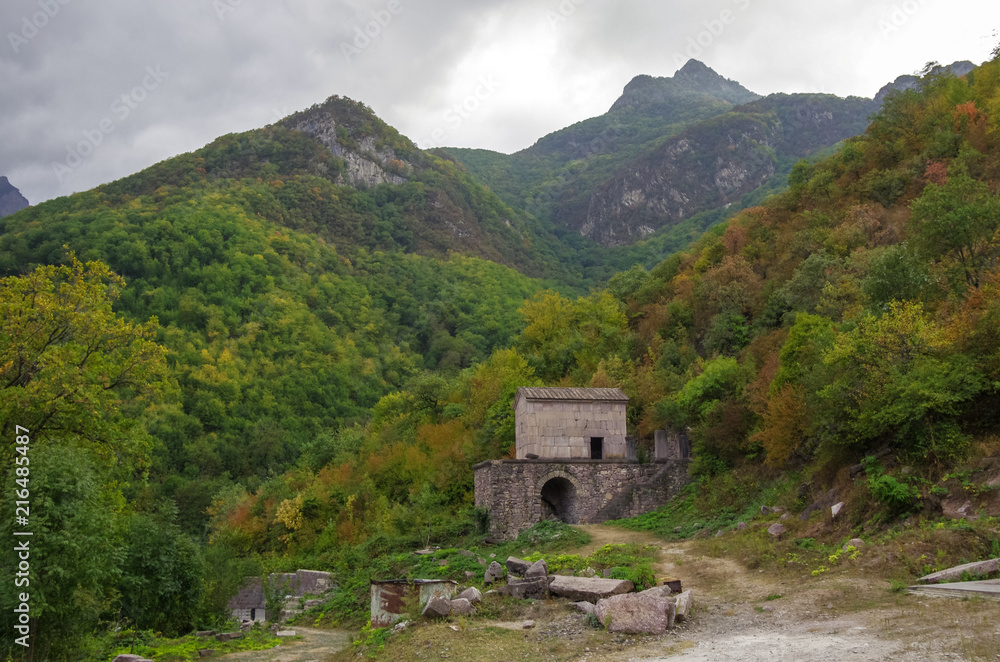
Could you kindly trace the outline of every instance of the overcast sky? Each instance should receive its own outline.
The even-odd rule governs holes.
[[[756,92],[819,92],[870,97],[894,77],[919,70],[927,61],[986,60],[999,39],[1000,5],[996,0],[561,0],[164,0],[1,0],[0,25],[0,171],[34,203],[117,179],[171,156],[198,148],[220,135],[259,127],[337,94],[359,100],[422,147],[441,145],[481,147],[510,153],[526,147],[545,134],[606,111],[634,75],[670,76],[691,56]]]

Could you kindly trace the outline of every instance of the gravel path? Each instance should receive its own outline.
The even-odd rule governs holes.
[[[346,631],[312,629],[295,626],[290,628],[303,638],[300,640],[290,640],[273,649],[261,651],[248,651],[221,656],[214,659],[237,662],[320,662],[328,656],[350,645],[352,634]]]

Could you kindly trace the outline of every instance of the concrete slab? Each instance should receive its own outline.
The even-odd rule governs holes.
[[[966,598],[974,596],[1000,600],[1000,580],[985,580],[981,581],[942,583],[930,585],[910,586],[907,591],[915,594],[940,597],[951,597]]]

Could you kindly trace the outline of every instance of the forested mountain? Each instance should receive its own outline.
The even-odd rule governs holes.
[[[654,429],[691,427],[701,481],[743,468],[804,470],[812,489],[824,490],[844,466],[885,448],[929,476],[962,458],[973,442],[996,434],[1000,372],[996,293],[1000,281],[1000,59],[960,76],[930,71],[914,88],[889,94],[867,128],[823,159],[790,163],[795,154],[814,153],[854,130],[863,101],[797,95],[747,99],[748,91],[692,63],[673,81],[634,81],[614,112],[531,148],[537,171],[512,169],[531,189],[499,172],[486,176],[507,202],[441,153],[424,153],[357,103],[337,97],[267,128],[221,138],[210,145],[91,191],[35,205],[0,220],[0,431],[10,440],[31,429],[31,493],[46,502],[38,551],[57,572],[40,577],[35,616],[54,651],[71,651],[95,629],[116,622],[173,633],[218,620],[237,583],[246,573],[312,567],[337,572],[340,588],[329,611],[347,614],[368,596],[367,572],[383,553],[475,529],[471,465],[509,453],[513,439],[512,397],[518,385],[615,386],[629,394],[629,427],[647,443]],[[680,172],[700,163],[712,168],[729,153],[754,166],[732,177],[738,193],[705,204],[754,201],[785,168],[790,187],[705,234],[691,247],[615,274],[604,287],[580,292],[617,257],[572,231],[555,231],[547,215],[513,207],[522,193],[555,191],[546,208],[621,199],[626,161],[641,174],[670,163]],[[566,158],[628,112],[640,119],[629,130],[647,142],[589,156],[578,171],[607,189],[527,177],[527,173],[576,172]],[[655,213],[668,220],[666,185],[650,176],[644,202],[615,212],[637,228]],[[11,644],[13,597],[2,594],[4,643]],[[14,516],[6,499],[0,534],[10,537]],[[8,469],[18,452],[9,444],[1,454]]]
[[[862,132],[879,104],[869,99],[836,97],[828,94],[774,94],[764,98],[721,76],[702,63],[692,59],[671,78],[635,77],[606,114],[543,137],[534,146],[508,156],[482,150],[446,149],[515,207],[522,208],[606,246],[628,246],[702,213],[699,230],[718,220],[720,211],[734,204],[743,209],[763,197],[757,191],[771,192],[781,187],[793,164]],[[633,260],[644,256],[642,251],[619,251]]]

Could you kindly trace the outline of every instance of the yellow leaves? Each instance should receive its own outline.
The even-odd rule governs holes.
[[[302,528],[304,522],[304,518],[302,512],[302,507],[304,500],[304,494],[300,493],[293,499],[286,499],[279,504],[275,515],[275,522],[283,524],[289,531],[293,532]]]

